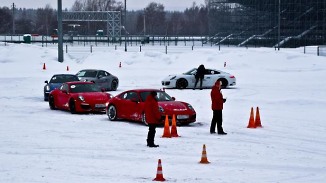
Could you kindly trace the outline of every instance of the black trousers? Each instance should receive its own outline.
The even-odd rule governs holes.
[[[156,129],[157,125],[155,124],[148,124],[149,128],[147,138],[147,145],[154,145],[154,140],[156,132]]]
[[[196,78],[195,85],[194,86],[194,90],[196,87],[199,80],[200,83],[200,89],[202,89],[203,78]]]
[[[211,134],[213,131],[214,133],[217,126],[217,130],[219,133],[223,132],[222,123],[222,110],[213,110],[213,117],[211,123],[210,130]]]

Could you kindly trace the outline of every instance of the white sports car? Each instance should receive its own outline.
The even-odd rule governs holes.
[[[175,75],[170,75],[164,79],[163,78],[162,85],[166,88],[175,88],[180,89],[193,88],[195,84],[195,76],[197,69],[198,68],[194,68],[183,74]],[[212,88],[212,87],[218,79],[222,82],[222,88],[226,88],[227,87],[236,85],[236,80],[235,76],[223,71],[212,69],[206,69],[206,72],[203,81],[202,88]],[[196,88],[200,88],[200,80],[197,84]]]

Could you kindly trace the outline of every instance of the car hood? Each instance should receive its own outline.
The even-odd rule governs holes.
[[[164,110],[171,111],[187,111],[188,109],[187,104],[179,101],[159,101],[158,103]]]
[[[55,88],[59,88],[62,84],[63,83],[50,83],[48,84],[50,88],[50,91],[54,90]]]

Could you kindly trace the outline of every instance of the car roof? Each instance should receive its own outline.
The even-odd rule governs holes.
[[[51,77],[56,76],[77,76],[74,74],[55,74]]]
[[[65,82],[69,85],[78,84],[95,84],[92,82],[78,81],[72,81],[70,82]]]
[[[95,69],[84,69],[82,70],[79,71],[103,71],[105,70]]]
[[[163,90],[155,89],[133,89],[131,90],[127,90],[123,92],[127,92],[134,91],[137,92],[144,92],[157,91],[161,91]]]

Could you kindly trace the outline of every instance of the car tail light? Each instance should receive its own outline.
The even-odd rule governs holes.
[[[235,76],[231,75],[230,78],[235,78]]]

